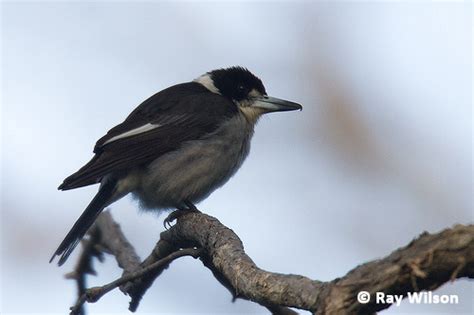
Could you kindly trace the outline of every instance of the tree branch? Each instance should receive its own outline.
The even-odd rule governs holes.
[[[96,302],[105,294],[127,282],[146,276],[155,270],[160,268],[165,265],[167,265],[175,259],[185,256],[192,256],[197,259],[201,251],[200,249],[189,249],[189,248],[174,252],[162,259],[150,265],[135,272],[127,274],[105,285],[88,289],[81,295],[76,303],[76,305],[71,308],[71,315],[76,315],[82,313],[83,311],[82,305],[86,302]]]
[[[101,231],[100,245],[116,257],[120,267],[124,269],[124,276],[114,282],[114,287],[120,284],[123,292],[131,296],[130,310],[135,311],[141,298],[153,282],[168,266],[172,259],[165,258],[184,249],[194,250],[199,249],[199,256],[204,265],[211,270],[218,281],[231,291],[234,297],[247,299],[258,303],[266,307],[274,314],[297,314],[290,307],[308,310],[316,314],[370,314],[389,307],[391,304],[376,304],[373,300],[366,304],[362,304],[357,301],[357,292],[366,291],[372,295],[376,292],[381,292],[406,296],[408,292],[418,292],[422,290],[434,290],[444,283],[462,277],[474,278],[474,225],[465,226],[459,225],[435,234],[424,233],[407,245],[393,252],[387,257],[360,265],[341,278],[326,282],[321,282],[297,275],[288,275],[268,272],[257,267],[253,261],[246,255],[241,241],[233,231],[220,223],[217,219],[202,213],[188,213],[179,217],[176,224],[168,230],[161,233],[160,239],[151,255],[140,264],[135,252],[109,214],[105,212],[93,227]],[[80,297],[86,301],[87,294],[95,294],[89,289]],[[137,274],[147,276],[138,278]]]

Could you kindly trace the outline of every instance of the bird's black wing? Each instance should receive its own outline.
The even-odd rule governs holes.
[[[75,173],[65,179],[59,189],[64,190],[71,189],[97,183],[106,175],[145,165],[163,154],[177,149],[186,141],[199,139],[205,135],[216,130],[223,121],[228,119],[237,113],[238,109],[233,103],[220,95],[211,92],[198,83],[191,82],[177,85],[164,90],[154,95],[145,101],[128,116],[124,122],[111,129],[105,136],[98,140],[94,149],[95,155],[92,160]]]

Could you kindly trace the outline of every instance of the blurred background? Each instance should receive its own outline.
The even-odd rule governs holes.
[[[74,265],[78,250],[61,269],[47,260],[97,190],[96,186],[65,192],[55,190],[62,180],[90,159],[94,142],[110,128],[123,120],[140,102],[165,87],[194,79],[208,70],[235,65],[245,66],[262,79],[270,95],[303,103],[304,111],[266,115],[256,128],[251,153],[241,170],[224,186],[199,205],[199,209],[218,218],[240,236],[249,255],[262,268],[275,272],[300,274],[322,281],[341,276],[360,263],[385,256],[424,231],[436,232],[456,224],[473,222],[472,185],[472,10],[470,2],[223,2],[1,2],[2,73],[1,142],[1,314],[66,314],[76,298],[75,283],[62,278]],[[253,303],[233,299],[200,262],[187,257],[173,263],[146,294],[136,314],[176,313],[187,314],[267,314],[265,309]],[[146,257],[158,239],[164,217],[138,211],[138,205],[128,197],[112,205],[112,213],[142,258]],[[405,299],[400,307],[393,306],[382,314],[473,314],[473,282],[464,280],[443,286],[437,293],[459,295],[459,305],[410,305]],[[128,298],[116,290],[88,307],[91,314],[127,314]],[[105,284],[121,274],[112,256],[105,263],[97,266],[98,277],[90,277],[89,285]]]

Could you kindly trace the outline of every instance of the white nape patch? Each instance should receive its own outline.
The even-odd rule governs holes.
[[[146,132],[152,130],[161,126],[160,124],[154,124],[148,123],[144,125],[121,134],[113,137],[105,142],[103,145],[107,144],[120,139],[132,136]]]
[[[210,74],[209,73],[205,73],[207,74],[202,75],[194,80],[192,81],[199,83],[205,87],[210,91],[217,94],[221,94],[218,88],[215,86]]]

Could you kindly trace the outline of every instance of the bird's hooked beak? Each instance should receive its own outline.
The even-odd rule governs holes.
[[[302,110],[302,105],[289,101],[269,96],[263,95],[264,96],[253,97],[253,103],[251,107],[259,108],[263,109],[267,112],[288,111],[298,110]]]

